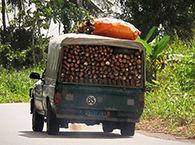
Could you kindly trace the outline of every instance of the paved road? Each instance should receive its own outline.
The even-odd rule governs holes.
[[[130,138],[122,138],[119,134],[119,130],[115,130],[114,133],[109,133],[107,134],[102,132],[101,127],[98,125],[90,127],[83,125],[70,125],[70,130],[61,129],[59,136],[51,136],[47,135],[44,127],[44,132],[40,133],[36,133],[32,132],[31,127],[31,116],[29,113],[29,104],[1,104],[0,107],[0,145],[120,145],[176,145],[192,145],[192,144],[184,142],[169,140],[160,139],[146,136],[142,134],[136,133],[134,137]]]

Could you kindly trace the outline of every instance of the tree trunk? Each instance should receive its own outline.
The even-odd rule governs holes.
[[[6,20],[5,11],[6,5],[5,4],[5,0],[2,0],[2,12],[1,10],[2,16],[2,20],[3,30],[5,33],[6,29]]]
[[[34,37],[34,33],[33,31],[32,44],[32,51],[33,55],[32,53],[33,61],[33,65],[36,65],[37,63],[35,53],[35,46]]]

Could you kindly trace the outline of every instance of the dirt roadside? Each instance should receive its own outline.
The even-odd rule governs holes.
[[[176,126],[171,128],[170,126],[170,122],[166,121],[168,120],[164,120],[157,118],[149,119],[141,119],[139,123],[136,124],[136,128],[137,132],[138,132],[147,136],[149,136],[159,138],[169,140],[175,140],[184,142],[188,143],[195,144],[195,125],[194,123],[190,124],[187,124],[183,126]]]
[[[143,134],[147,136],[158,138],[162,139],[171,140],[175,140],[184,142],[189,143],[195,144],[195,139],[191,139],[184,137],[179,137],[168,134],[162,133],[154,133],[142,130],[136,130],[136,132]]]

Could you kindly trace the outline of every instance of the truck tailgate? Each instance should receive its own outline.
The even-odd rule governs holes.
[[[73,85],[68,84],[70,85],[63,85],[62,94],[62,100],[61,107],[70,108],[91,109],[97,109],[115,111],[115,110],[119,111],[129,111],[134,112],[138,111],[138,102],[139,96],[143,93],[141,89],[134,89],[118,87],[102,86],[95,86],[77,85],[71,84]]]

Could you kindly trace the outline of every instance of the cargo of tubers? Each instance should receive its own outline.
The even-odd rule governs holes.
[[[88,19],[86,20],[78,26],[78,28],[74,31],[77,33],[94,34],[93,33],[95,28],[93,23],[92,20]]]
[[[142,51],[136,49],[130,50],[129,48],[128,53],[121,52],[119,47],[96,45],[92,46],[88,45],[69,45],[64,47],[63,58],[61,69],[61,75],[60,77],[62,82],[81,83],[88,84],[111,85],[115,86],[136,87],[141,87],[143,78],[142,67],[143,63],[142,58]]]

